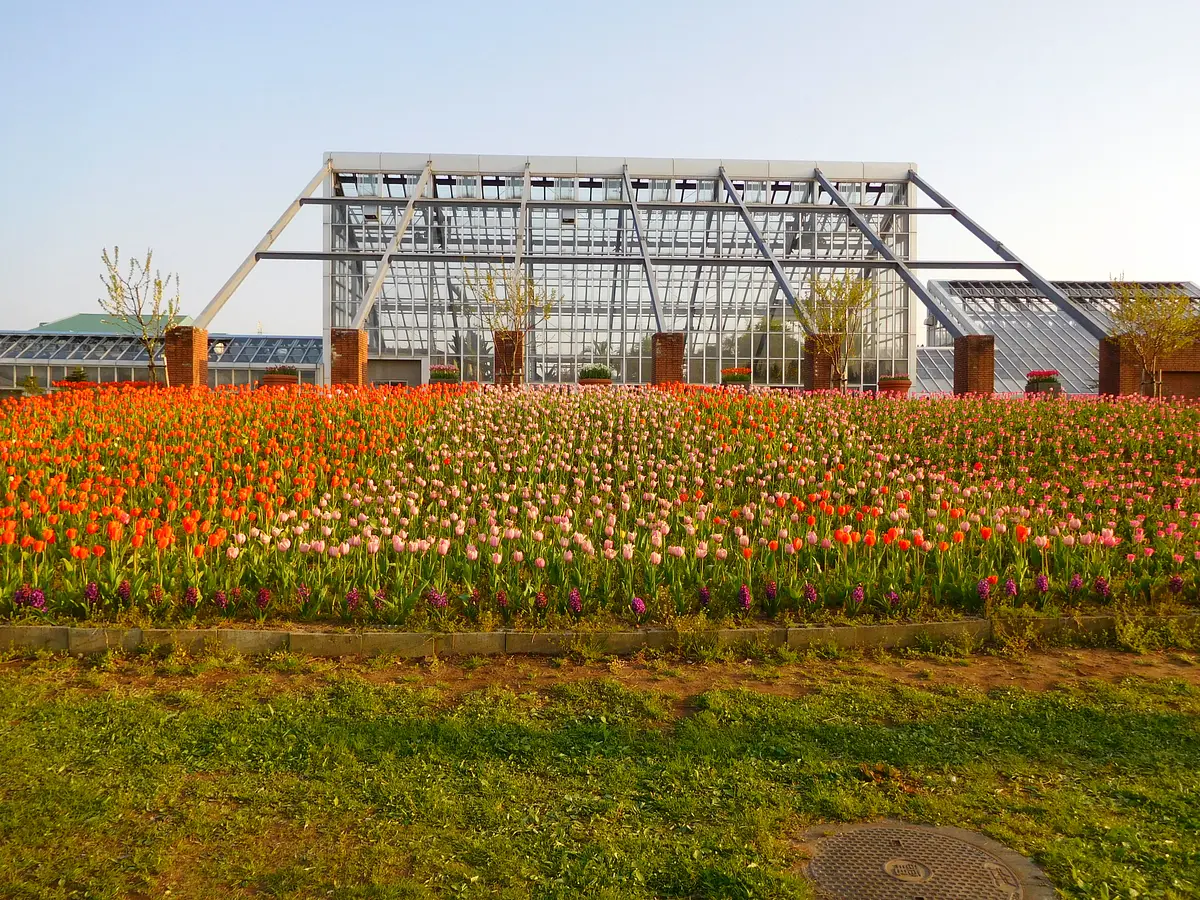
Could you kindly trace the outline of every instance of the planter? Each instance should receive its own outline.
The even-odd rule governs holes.
[[[1025,390],[1026,396],[1044,395],[1050,397],[1055,397],[1063,395],[1063,389],[1061,383],[1054,381],[1038,381],[1027,383]]]
[[[895,376],[893,377],[881,377],[878,381],[878,391],[880,395],[892,397],[903,397],[908,395],[912,385],[911,379],[906,376]]]
[[[494,348],[495,384],[500,385],[520,385],[524,379],[524,332],[515,330],[500,330],[493,333]]]
[[[273,373],[267,373],[260,377],[259,387],[265,388],[270,387],[284,387],[293,386],[298,383],[298,376],[295,374]]]
[[[582,386],[595,385],[611,385],[613,382],[611,378],[586,378],[582,377],[578,379],[578,383]]]
[[[461,378],[441,378],[431,377],[429,381],[430,384],[457,384],[461,383]]]
[[[751,383],[749,379],[741,380],[743,379],[728,379],[730,380],[723,379],[721,382],[721,386],[726,387],[738,387],[749,386]]]

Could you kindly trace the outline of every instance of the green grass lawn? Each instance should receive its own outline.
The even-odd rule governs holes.
[[[1064,677],[1046,690],[970,686],[974,666],[1029,672],[1028,662],[821,660],[696,664],[677,660],[585,665],[515,660],[446,665],[263,660],[114,657],[90,663],[52,657],[0,663],[0,897],[400,897],[810,898],[795,837],[808,823],[893,817],[976,829],[1036,859],[1067,898],[1193,897],[1200,893],[1200,680],[1188,656],[1177,657],[1178,677],[1161,677],[1163,655],[1152,677],[1137,677],[1139,656],[1107,654],[1131,674],[1114,680],[1079,677],[1097,650],[1052,660]]]

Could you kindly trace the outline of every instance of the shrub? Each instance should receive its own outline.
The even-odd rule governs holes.
[[[581,368],[579,375],[580,378],[595,379],[611,379],[613,376],[613,370],[607,365],[596,363],[592,363]]]

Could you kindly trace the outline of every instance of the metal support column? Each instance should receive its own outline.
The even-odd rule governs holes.
[[[655,318],[657,331],[661,333],[664,330],[660,311],[660,298],[653,265],[649,254],[642,222],[629,176],[627,166],[623,166],[623,180],[636,237],[638,241],[649,288],[652,310]]]
[[[375,277],[368,292],[359,308],[351,326],[355,329],[362,329],[386,278],[391,264],[391,259],[396,253],[415,213],[417,198],[422,194],[431,175],[431,165],[427,163],[407,203],[401,220],[397,222],[394,234],[383,254]]]
[[[926,307],[953,337],[962,337],[968,334],[981,334],[979,330],[963,316],[961,322],[955,312],[946,308],[935,299],[904,262],[898,258],[855,208],[825,177],[819,169],[814,169],[814,177],[835,202],[846,214],[854,226],[864,234],[875,250],[882,258],[890,263],[910,289],[919,297]]]
[[[910,170],[908,174],[909,180],[918,187],[942,208],[946,210],[969,231],[1003,260],[1014,265],[1017,271],[1045,297],[1099,341],[1108,336],[1106,329],[1079,307],[1074,304],[1061,292],[954,205],[943,195],[931,186],[914,171]]]

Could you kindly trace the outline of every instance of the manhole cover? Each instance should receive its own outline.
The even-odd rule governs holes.
[[[822,895],[833,900],[1052,900],[1056,892],[1033,863],[982,835],[953,828],[931,828],[886,821],[877,824],[812,828],[803,836],[812,857],[806,871]]]

